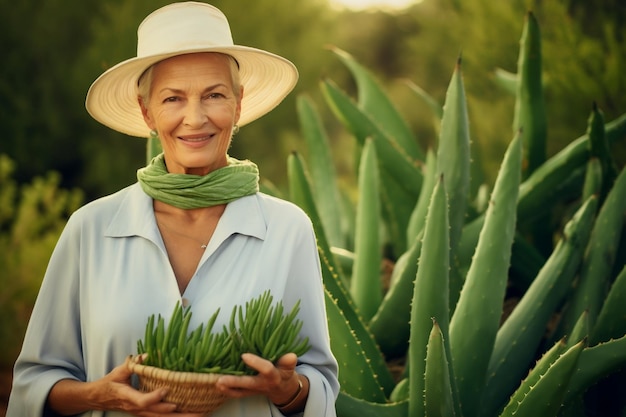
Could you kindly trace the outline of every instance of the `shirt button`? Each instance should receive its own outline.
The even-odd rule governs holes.
[[[182,306],[184,307],[188,307],[190,305],[190,301],[186,298],[182,298]]]

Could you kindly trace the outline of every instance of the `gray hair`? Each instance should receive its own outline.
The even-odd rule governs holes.
[[[153,70],[158,61],[143,72],[138,81],[138,95],[146,106],[150,99],[150,92],[153,79]],[[228,58],[232,86],[235,96],[239,98],[241,87],[239,72],[239,65],[235,58],[230,55],[215,52],[216,54],[224,56]]]

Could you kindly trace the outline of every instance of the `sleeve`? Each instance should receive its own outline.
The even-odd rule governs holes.
[[[325,305],[325,298],[318,250],[316,240],[310,221],[307,216],[301,230],[300,241],[296,246],[291,263],[290,279],[285,292],[285,300],[289,303],[295,303],[297,299],[301,299],[301,318],[305,324],[303,328],[303,336],[308,336],[312,346],[310,350],[299,358],[297,371],[306,376],[310,382],[310,391],[303,417],[336,417],[335,402],[339,392],[338,371],[337,362],[331,351],[329,333]]]
[[[70,219],[53,252],[31,315],[20,354],[15,364],[12,390],[10,394],[7,412],[7,417],[39,416],[54,416],[55,414],[46,409],[47,396],[53,385],[61,379],[85,380],[83,362],[79,313],[79,229],[77,224]]]

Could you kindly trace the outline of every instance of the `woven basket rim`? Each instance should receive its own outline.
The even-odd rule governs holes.
[[[130,371],[138,375],[175,383],[187,383],[213,385],[224,374],[214,373],[190,372],[173,371],[151,366],[149,366],[138,363],[140,356],[136,356],[130,355],[128,361],[128,367]]]

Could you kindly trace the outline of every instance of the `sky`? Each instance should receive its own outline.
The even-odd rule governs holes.
[[[365,9],[369,7],[396,8],[400,9],[408,6],[414,3],[420,2],[417,0],[330,0],[331,3],[340,6],[347,7],[352,9],[359,10]]]

